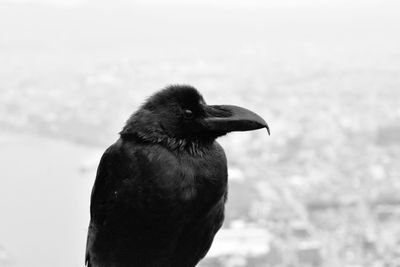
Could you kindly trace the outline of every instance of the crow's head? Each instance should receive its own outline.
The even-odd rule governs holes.
[[[207,142],[212,141],[218,137],[233,131],[246,131],[265,128],[269,131],[268,125],[260,116],[249,110],[240,107],[229,105],[207,105],[199,92],[191,86],[177,85],[167,87],[150,97],[141,107],[137,112],[132,115],[123,129],[120,133],[123,138],[130,135],[135,135],[148,141],[160,143],[175,144],[181,146],[191,142]]]

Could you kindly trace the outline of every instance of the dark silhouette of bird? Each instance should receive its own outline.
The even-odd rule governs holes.
[[[90,212],[91,218],[88,233],[86,253],[86,264],[90,267],[193,267],[207,254],[215,235],[222,225],[224,218],[224,207],[227,197],[227,162],[223,148],[216,142],[216,138],[233,131],[245,131],[265,128],[269,131],[267,124],[260,116],[244,108],[226,105],[216,106],[206,104],[203,98],[196,89],[190,86],[175,85],[167,87],[149,98],[129,119],[120,133],[120,138],[104,152],[99,164],[95,183],[92,190]]]

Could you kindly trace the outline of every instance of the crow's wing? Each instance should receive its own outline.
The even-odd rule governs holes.
[[[100,161],[97,171],[95,182],[92,191],[91,195],[90,214],[91,218],[91,222],[99,225],[103,224],[107,214],[107,210],[111,209],[115,203],[116,198],[115,193],[121,181],[120,173],[123,162],[121,158],[122,154],[117,144],[114,144],[107,149],[104,153]]]
[[[101,158],[91,196],[90,214],[91,218],[89,227],[86,251],[86,261],[89,267],[91,258],[96,256],[93,250],[93,243],[98,231],[110,233],[117,233],[125,238],[142,235],[143,229],[159,229],[164,223],[158,219],[162,218],[176,207],[174,198],[170,194],[175,192],[173,180],[177,177],[176,172],[178,167],[174,156],[164,148],[157,146],[149,146],[135,141],[125,142],[121,139],[106,150]],[[112,240],[104,240],[104,234],[101,242],[108,242]],[[154,233],[146,233],[151,236]],[[116,250],[121,248],[112,247]]]
[[[128,162],[119,141],[109,147],[103,154],[98,167],[95,182],[91,193],[90,214],[91,219],[88,232],[86,251],[86,264],[90,267],[92,263],[90,263],[92,240],[95,236],[97,227],[103,225],[108,218],[113,212],[109,212],[114,209],[117,202],[117,193],[123,178],[123,172],[132,165],[132,158]],[[133,172],[129,175],[134,176],[135,172]]]

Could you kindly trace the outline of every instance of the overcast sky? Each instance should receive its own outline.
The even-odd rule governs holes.
[[[127,0],[86,0],[0,0],[0,3],[15,3],[26,4],[37,3],[62,7],[77,7],[87,5],[106,5],[131,4],[141,3],[145,4],[164,3],[162,4],[171,3],[178,3],[188,5],[220,5],[224,6],[247,5],[289,5],[293,6],[302,5],[319,5],[346,4],[347,6],[352,5],[362,5],[374,3],[381,5],[384,4],[388,4],[400,7],[400,2],[393,0],[322,0],[221,0],[217,1],[211,0],[135,0],[131,1]]]

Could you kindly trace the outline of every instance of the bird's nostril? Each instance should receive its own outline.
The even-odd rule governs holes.
[[[228,117],[232,115],[232,113],[228,110],[224,108],[221,106],[213,105],[215,106],[210,106],[206,109],[207,113],[208,116],[217,117]]]

